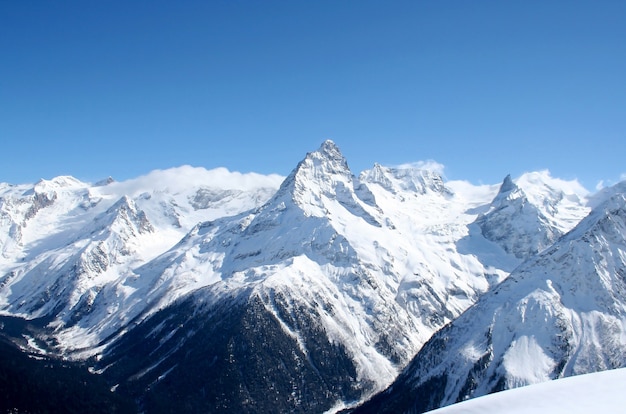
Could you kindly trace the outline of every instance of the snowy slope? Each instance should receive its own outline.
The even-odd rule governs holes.
[[[542,382],[553,379],[626,366],[626,226],[626,194],[617,193],[597,207],[570,232],[539,255],[526,261],[503,282],[480,299],[477,304],[431,338],[390,388],[355,412],[421,412],[492,392]]]
[[[591,374],[587,374],[523,387],[486,396],[455,404],[429,412],[431,414],[497,414],[501,413],[518,414],[533,414],[540,413],[563,414],[586,414],[590,413],[607,414],[615,414],[622,413],[626,404],[626,395],[623,391],[623,385],[626,381],[626,369],[616,369]]]

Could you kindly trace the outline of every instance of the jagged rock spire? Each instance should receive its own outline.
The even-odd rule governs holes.
[[[312,214],[322,216],[326,214],[323,205],[323,198],[329,199],[346,198],[347,193],[354,193],[354,178],[345,159],[336,144],[330,140],[325,140],[318,150],[308,153],[284,181],[273,200],[284,200],[285,197],[289,197],[293,203],[308,211]]]
[[[336,175],[344,177],[351,180],[351,173],[346,160],[337,146],[332,140],[325,140],[318,150],[308,153],[305,158],[301,161],[292,173],[300,179],[308,178],[309,179],[319,179],[323,181],[328,181],[331,177]]]
[[[508,174],[504,179],[502,183],[499,192],[500,194],[510,192],[518,188],[513,181],[510,174]]]
[[[451,194],[451,191],[445,185],[442,177],[437,171],[416,167],[385,167],[375,163],[373,168],[362,172],[359,178],[362,182],[378,184],[388,191],[395,194],[398,193],[409,192],[417,194],[435,193],[446,194]]]

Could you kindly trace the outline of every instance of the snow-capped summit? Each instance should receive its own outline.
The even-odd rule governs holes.
[[[285,181],[286,185],[290,185],[293,180],[296,189],[302,189],[303,186],[320,186],[331,185],[337,181],[351,181],[351,173],[346,160],[335,143],[330,140],[326,140],[318,150],[307,153],[305,157],[292,172]]]
[[[66,318],[68,314],[75,314],[73,309],[85,292],[93,289],[100,290],[103,285],[116,279],[125,272],[125,266],[139,261],[151,235],[155,230],[142,210],[138,210],[132,199],[125,195],[105,211],[97,215],[85,225],[80,233],[66,235],[62,242],[49,243],[49,249],[31,249],[29,260],[13,268],[3,279],[4,288],[0,296],[7,309],[13,313],[41,317],[59,317]]]
[[[512,179],[510,174],[507,174],[501,185],[497,198],[500,198],[509,194],[520,188],[516,186]]]
[[[484,237],[498,244],[507,252],[521,259],[527,258],[549,246],[581,220],[589,211],[584,202],[586,193],[575,181],[569,182],[552,178],[547,171],[536,173],[527,173],[519,177],[516,184],[508,174],[504,180],[497,195],[492,202],[489,210],[476,220]]]
[[[328,204],[337,201],[347,208],[356,208],[361,213],[366,214],[358,205],[365,203],[372,203],[371,194],[365,194],[364,200],[358,199],[364,189],[354,177],[349,168],[346,160],[334,142],[327,140],[316,151],[308,153],[304,158],[284,181],[275,198],[276,199],[286,196],[292,200],[280,200],[288,203],[293,202],[308,215],[323,217],[328,214]]]
[[[588,204],[592,209],[603,203],[614,195],[620,193],[626,193],[626,181],[622,181],[612,186],[603,188],[596,193],[588,197]]]
[[[99,187],[108,185],[115,182],[115,180],[110,176],[106,178],[96,182],[94,185],[95,187]]]
[[[74,177],[70,176],[58,176],[50,180],[40,179],[34,186],[34,192],[44,192],[48,190],[54,189],[65,188],[78,188],[87,186],[87,185]]]
[[[349,172],[348,164],[338,147],[332,140],[326,140],[321,145],[319,149],[313,152],[307,153],[306,157],[299,164],[296,170],[301,171],[307,168],[314,167],[313,169],[315,172],[313,178],[322,179],[327,176],[337,174],[344,175]]]
[[[25,246],[50,235],[51,228],[58,226],[61,216],[83,201],[88,185],[72,177],[66,176],[61,176],[48,180],[41,180],[32,185],[5,186],[0,194],[0,253],[0,267],[3,263],[10,264],[23,254]]]
[[[432,170],[407,166],[408,167],[385,167],[376,163],[372,169],[362,172],[359,178],[362,182],[377,184],[394,194],[403,193],[414,193],[422,195],[428,192],[443,194],[450,194],[451,192],[444,184],[443,179],[439,173]]]
[[[94,219],[94,227],[101,229],[105,229],[108,231],[115,231],[120,233],[125,232],[127,238],[138,234],[142,234],[156,231],[147,218],[145,212],[138,209],[135,202],[127,196],[123,196],[101,216]]]

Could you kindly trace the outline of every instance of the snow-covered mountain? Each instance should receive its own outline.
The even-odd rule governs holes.
[[[231,173],[222,169],[209,171],[188,167],[156,172],[121,184],[108,180],[93,186],[65,176],[31,186],[0,185],[0,224],[6,232],[1,241],[0,312],[36,322],[41,329],[28,344],[43,351],[77,359],[91,358],[95,369],[115,385],[114,389],[134,397],[149,411],[176,409],[187,404],[188,411],[258,412],[267,411],[323,412],[348,406],[388,386],[433,333],[455,319],[519,265],[572,227],[588,213],[585,192],[574,183],[553,179],[547,172],[526,174],[514,181],[507,177],[501,186],[474,186],[465,182],[446,182],[437,171],[406,166],[393,168],[377,165],[356,177],[334,142],[328,141],[305,157],[280,185],[281,177]]]
[[[521,259],[531,256],[549,246],[570,229],[589,211],[582,201],[588,193],[581,186],[552,178],[547,171],[523,174],[515,184],[509,175],[505,178],[497,195],[492,202],[489,210],[478,218],[477,223],[484,237],[499,244],[506,251]]]
[[[467,227],[477,216],[465,213],[466,200],[443,185],[441,177],[428,171],[404,171],[376,166],[376,173],[366,172],[356,179],[335,144],[329,141],[305,157],[283,183],[276,195],[261,208],[236,217],[200,224],[173,249],[148,265],[169,287],[173,280],[201,280],[205,288],[195,291],[193,296],[151,317],[114,343],[101,364],[121,370],[127,379],[126,386],[133,388],[133,381],[159,389],[162,395],[181,393],[160,385],[159,378],[189,375],[189,367],[183,368],[179,352],[206,352],[207,332],[217,335],[210,327],[197,328],[197,320],[214,319],[216,315],[240,313],[244,316],[220,329],[240,338],[248,351],[266,343],[268,349],[283,349],[290,357],[290,363],[263,376],[266,386],[282,382],[299,397],[281,391],[272,404],[287,408],[296,404],[302,411],[315,411],[358,400],[389,384],[410,358],[435,331],[461,313],[496,280],[506,276],[506,269],[486,268],[474,255],[456,252],[455,242],[467,235]],[[242,411],[263,411],[264,386],[255,392],[251,390],[228,396],[224,404]],[[160,343],[153,357],[129,371],[127,358],[137,359],[142,351],[132,345],[150,340],[145,335],[160,337],[174,329],[172,340]],[[267,372],[266,363],[285,357],[258,350],[267,356],[262,360],[248,361],[238,371],[244,383],[258,383],[260,372]],[[174,314],[199,315],[175,328],[169,324]],[[212,355],[219,360],[227,360],[239,366],[233,350]],[[253,318],[263,329],[249,333],[246,319]],[[210,385],[212,392],[228,393],[218,384]],[[300,388],[304,377],[310,377],[304,390]],[[140,374],[147,382],[133,380]],[[421,186],[414,185],[417,176]]]
[[[58,177],[50,181],[42,180],[33,186],[0,185],[0,224],[2,228],[0,271],[0,303],[3,313],[30,319],[45,318],[58,332],[55,339],[62,348],[82,348],[117,330],[144,309],[146,304],[139,285],[149,284],[150,280],[143,280],[131,286],[125,282],[138,279],[133,270],[150,261],[174,245],[200,221],[236,214],[261,205],[274,194],[283,177],[233,173],[220,169],[208,171],[201,168],[182,167],[174,169],[153,172],[143,177],[119,183],[109,180],[92,186],[70,177]]]
[[[626,194],[612,191],[609,198],[599,205],[571,231],[550,247],[522,264],[503,282],[485,295],[470,309],[431,338],[396,381],[385,391],[354,412],[422,412],[485,394],[558,378],[622,367],[626,365]]]

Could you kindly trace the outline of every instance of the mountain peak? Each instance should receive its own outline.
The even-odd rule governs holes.
[[[437,171],[432,170],[415,166],[385,167],[375,162],[373,169],[362,172],[359,178],[362,182],[378,184],[393,194],[408,192],[424,195],[430,192],[444,194],[450,194],[451,192],[445,185],[441,176]]]
[[[321,179],[335,174],[346,175],[351,175],[347,162],[336,144],[332,140],[327,140],[315,151],[307,153],[305,157],[292,172],[289,176],[296,176],[301,177],[304,175],[312,175],[312,178]]]
[[[115,182],[115,181],[110,175],[108,178],[100,180],[94,184],[94,187],[101,187],[106,186],[110,184]]]
[[[87,185],[72,176],[58,176],[49,180],[41,179],[36,183],[34,187],[35,191],[40,191],[42,192],[60,188],[68,188],[83,187]]]
[[[322,150],[335,151],[339,151],[339,149],[337,145],[332,140],[328,139],[321,144],[321,145],[319,149],[320,151]]]
[[[340,162],[346,162],[338,146],[331,140],[325,140],[321,145],[317,151],[315,152],[320,154],[329,160],[334,160]]]
[[[602,233],[598,237],[603,240],[615,238],[626,238],[626,220],[622,220],[626,215],[626,193],[616,193],[611,196],[602,203],[594,208],[589,215],[582,219],[580,223],[563,238],[566,240],[581,238],[586,234],[588,239],[593,238],[593,233]]]
[[[117,232],[131,235],[149,233],[154,232],[154,228],[146,216],[144,211],[137,208],[136,203],[128,196],[124,195],[101,216],[94,220],[94,223],[100,223],[102,230],[108,233],[111,230]]]
[[[583,193],[576,182],[568,182],[552,178],[547,171],[532,173],[526,173],[514,181],[509,174],[504,179],[498,193],[492,202],[490,210],[478,217],[477,221],[485,238],[500,245],[507,252],[513,254],[520,259],[528,258],[552,244],[562,235],[570,230],[589,212],[584,203]]]
[[[347,162],[337,145],[332,140],[325,140],[318,150],[307,154],[304,160],[299,165],[297,169],[308,168],[312,168],[316,170],[316,177],[319,177],[319,174],[332,174],[351,175]]]
[[[304,217],[314,217],[327,219],[338,211],[348,211],[348,213],[361,218],[370,224],[379,227],[380,223],[373,217],[374,211],[367,211],[375,206],[374,196],[352,174],[345,159],[336,145],[328,139],[315,151],[307,153],[304,158],[283,182],[275,196],[261,209],[265,212],[257,217],[251,229],[262,227],[274,226],[280,216],[293,205]]]
[[[521,198],[526,198],[526,195],[523,189],[516,184],[509,173],[504,179],[496,196],[493,201],[493,204],[499,204],[501,205],[509,202],[514,199]]]
[[[510,174],[508,174],[504,179],[501,185],[499,192],[502,193],[509,192],[517,188],[512,179]]]
[[[290,193],[293,200],[299,204],[320,204],[319,195],[325,195],[333,198],[337,193],[337,188],[353,188],[353,177],[346,160],[335,143],[330,140],[325,140],[318,150],[308,153],[284,181],[276,197],[280,197],[286,193]]]

